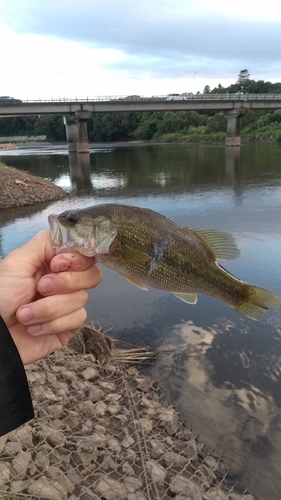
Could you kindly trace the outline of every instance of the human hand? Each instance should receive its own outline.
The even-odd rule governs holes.
[[[68,340],[77,333],[85,321],[86,313],[84,306],[88,297],[86,289],[96,287],[102,279],[102,273],[95,263],[94,259],[75,252],[55,255],[55,250],[51,246],[50,233],[43,230],[23,246],[7,255],[0,263],[0,314],[5,322],[12,336],[21,357],[23,364],[28,364],[44,357],[67,344]]]

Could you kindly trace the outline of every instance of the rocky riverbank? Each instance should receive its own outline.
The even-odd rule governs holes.
[[[109,360],[109,352],[113,348],[110,340],[101,343],[101,347],[97,349],[99,342],[97,338],[92,343],[87,334],[88,344],[78,337],[72,346],[65,348],[42,360],[27,367],[27,373],[37,418],[0,439],[0,498],[75,500],[146,500],[150,499],[201,500],[253,500],[251,494],[238,492],[227,480],[228,473],[223,461],[206,452],[191,431],[182,424],[174,408],[166,404],[153,381],[139,372],[136,368],[120,362],[120,357],[115,355]],[[99,360],[98,350],[102,352],[102,364]],[[97,354],[91,353],[91,345]]]
[[[35,176],[23,171],[5,165],[0,163],[0,209],[18,207],[56,200],[64,198],[67,194],[60,188],[56,186],[51,182],[41,177]]]

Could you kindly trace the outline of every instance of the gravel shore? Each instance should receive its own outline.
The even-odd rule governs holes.
[[[18,207],[62,199],[68,195],[60,188],[49,181],[37,176],[32,175],[24,171],[10,167],[0,163],[0,177],[1,181],[0,186],[0,209]]]
[[[0,498],[75,500],[148,500],[173,498],[177,500],[255,500],[246,492],[238,492],[228,479],[228,473],[222,461],[207,453],[190,430],[184,426],[174,408],[166,404],[153,381],[139,372],[135,367],[129,367],[115,360],[102,365],[93,354],[79,354],[75,344],[73,348],[67,347],[43,360],[26,367],[37,418],[0,439]]]

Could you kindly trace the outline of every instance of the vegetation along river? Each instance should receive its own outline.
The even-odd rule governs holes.
[[[143,344],[161,352],[153,366],[147,369],[164,391],[169,402],[174,405],[202,442],[218,456],[223,456],[240,486],[245,487],[258,499],[280,500],[281,470],[281,309],[270,310],[260,321],[253,321],[239,315],[224,303],[207,296],[200,296],[196,306],[187,305],[168,293],[153,289],[148,292],[137,289],[113,271],[103,268],[104,280],[97,289],[91,290],[88,305],[88,321],[101,326],[110,335],[137,344]],[[89,168],[86,155],[79,169],[74,155],[70,167],[66,149],[62,147],[25,148],[2,153],[0,160],[10,165],[47,178],[72,193],[70,198],[44,206],[28,207],[20,210],[3,210],[0,215],[0,255],[3,256],[26,241],[40,229],[48,228],[47,214],[60,212],[68,207],[86,207],[94,204],[118,202],[151,208],[188,227],[227,231],[234,236],[241,251],[239,259],[222,263],[228,270],[240,278],[281,294],[281,236],[280,232],[281,212],[281,143],[255,143],[236,148],[226,148],[222,145],[163,144],[159,145],[115,145],[91,146]]]

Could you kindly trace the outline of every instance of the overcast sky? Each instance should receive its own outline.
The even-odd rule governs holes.
[[[220,83],[225,86],[235,82],[241,69],[248,69],[253,80],[281,81],[281,17],[280,0],[272,0],[270,4],[247,0],[147,0],[0,0],[0,95],[8,95],[24,99],[33,99],[64,96],[75,97],[114,95],[165,95],[169,93],[202,92],[206,84],[213,88]]]

